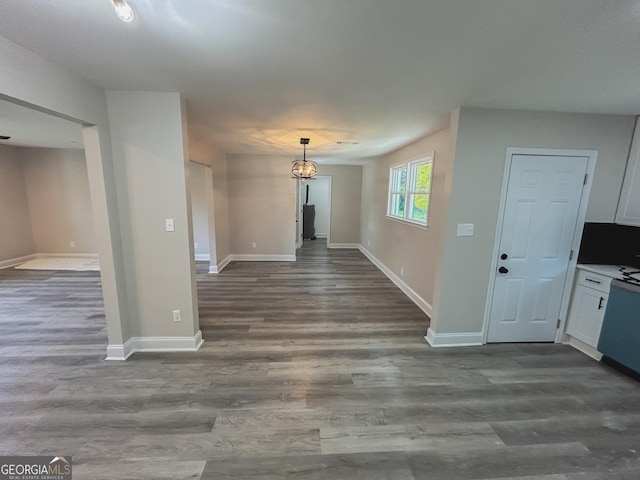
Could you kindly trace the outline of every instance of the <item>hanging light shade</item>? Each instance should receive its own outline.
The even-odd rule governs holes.
[[[303,160],[292,161],[292,167],[291,171],[293,178],[310,179],[316,176],[317,172],[317,167],[316,163],[312,161],[308,161],[306,158],[306,146],[309,142],[309,138],[300,138],[300,144],[302,144],[304,149]]]

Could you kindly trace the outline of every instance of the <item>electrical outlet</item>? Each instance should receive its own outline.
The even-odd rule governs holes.
[[[178,322],[181,321],[181,311],[179,310],[173,310],[172,315],[173,313],[173,320],[174,322]]]
[[[175,232],[174,219],[170,218],[166,218],[165,221],[165,228],[166,232]]]
[[[255,250],[256,246],[256,242],[253,242],[252,244],[252,248],[254,248]]]
[[[196,241],[194,244],[194,248],[197,250],[199,247],[199,245]]]
[[[75,248],[76,244],[75,246],[75,241],[70,241],[70,246],[71,248]]]
[[[400,271],[400,275],[403,276],[404,274],[404,267],[401,267]]]

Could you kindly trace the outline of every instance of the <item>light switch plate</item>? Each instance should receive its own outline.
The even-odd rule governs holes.
[[[457,227],[457,236],[461,237],[464,236],[473,236],[474,234],[474,224],[458,224]]]
[[[165,228],[167,232],[174,232],[175,230],[174,223],[174,219],[170,218],[166,218],[165,221]]]

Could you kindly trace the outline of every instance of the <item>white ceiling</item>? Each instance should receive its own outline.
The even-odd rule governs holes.
[[[640,5],[638,0],[155,0],[128,0],[137,14],[133,24],[119,22],[109,0],[19,0],[0,0],[0,34],[105,88],[116,89],[183,92],[188,101],[190,134],[197,141],[211,142],[230,153],[300,154],[299,136],[311,136],[310,155],[338,161],[389,152],[447,124],[449,111],[458,105],[524,109],[631,114],[640,114]],[[337,145],[336,141],[357,141],[358,145]]]

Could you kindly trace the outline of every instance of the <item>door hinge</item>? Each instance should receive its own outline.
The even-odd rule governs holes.
[[[559,329],[560,327],[561,320],[559,319],[558,318],[556,328]]]
[[[570,252],[569,260],[570,262],[573,258],[574,252],[573,248]]]
[[[585,173],[583,185],[586,185],[588,180],[588,176],[590,175],[586,174]]]

